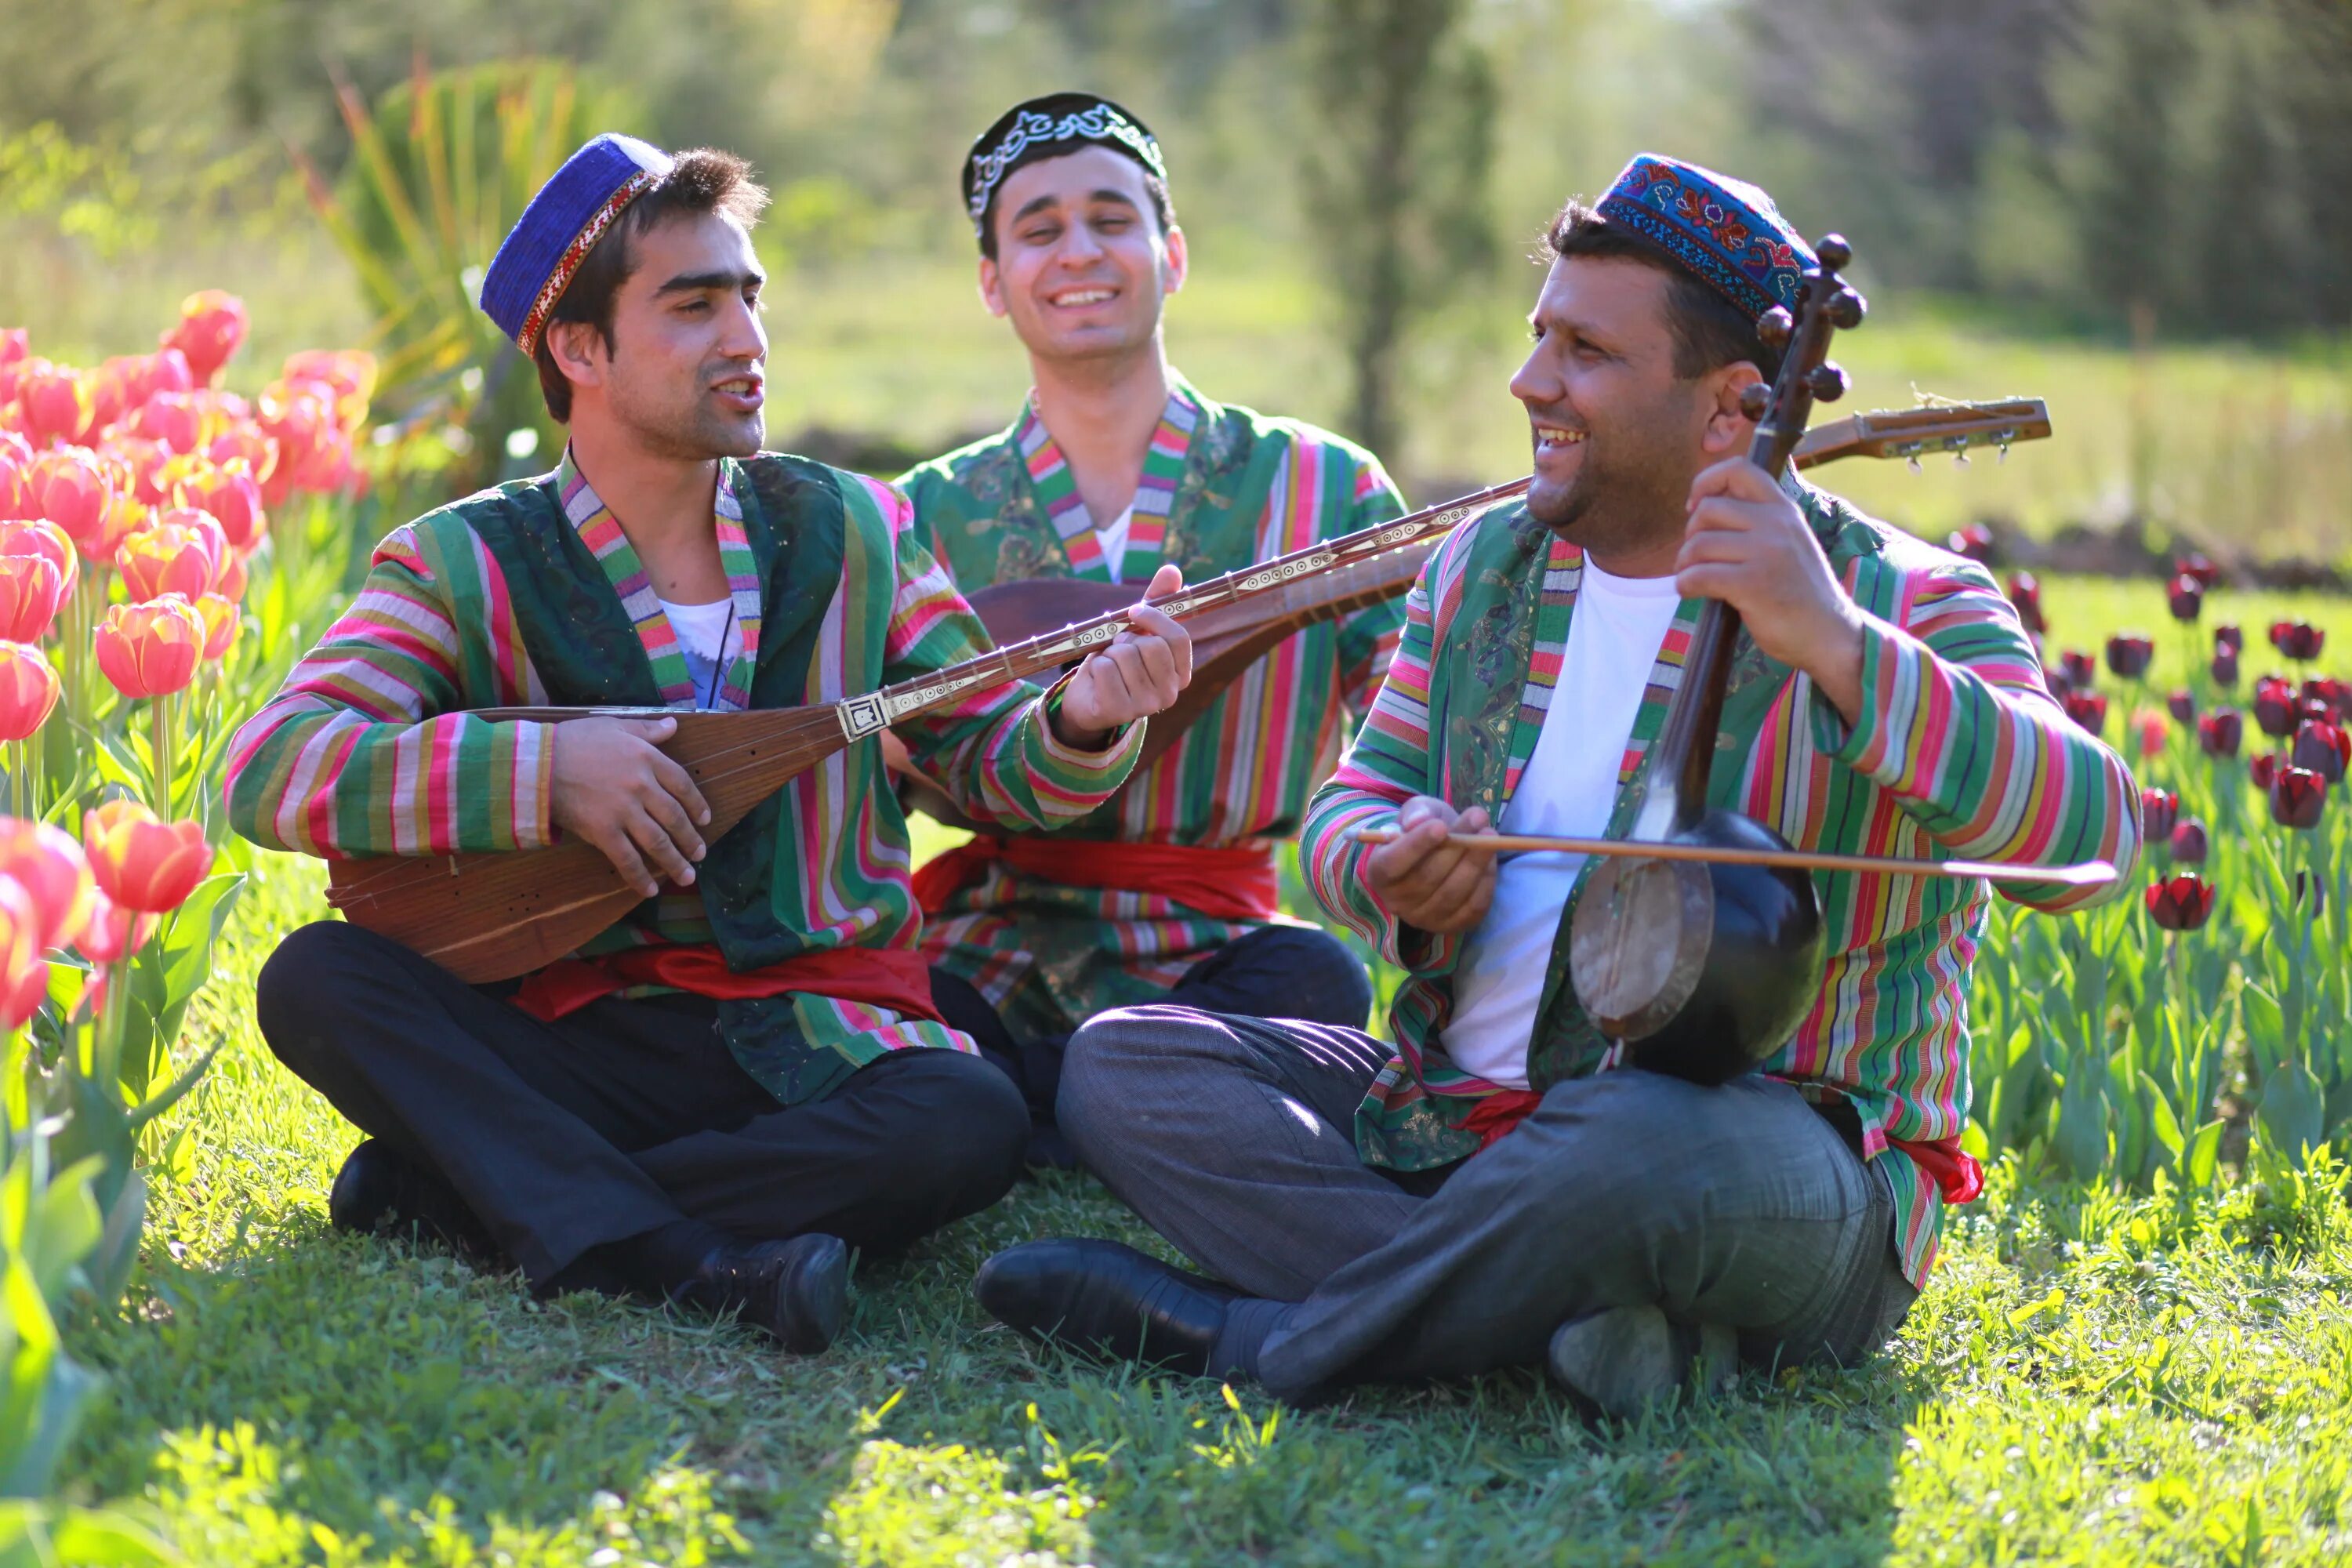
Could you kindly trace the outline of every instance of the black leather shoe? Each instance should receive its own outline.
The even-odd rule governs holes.
[[[780,1241],[719,1247],[705,1256],[691,1278],[670,1292],[672,1300],[712,1314],[733,1310],[742,1321],[761,1328],[793,1353],[815,1354],[826,1349],[837,1334],[845,1315],[848,1251],[843,1240],[830,1235],[812,1234]]]
[[[1099,1358],[1145,1363],[1195,1376],[1206,1375],[1229,1301],[1240,1294],[1229,1287],[1171,1266],[1127,1246],[1100,1239],[1054,1239],[1019,1245],[990,1258],[976,1276],[975,1293],[982,1308],[998,1321],[1039,1340]]]
[[[499,1250],[485,1226],[446,1181],[422,1169],[381,1141],[369,1138],[355,1147],[338,1173],[328,1196],[331,1223],[338,1229],[360,1234],[397,1233],[412,1226],[421,1239],[436,1242],[474,1262],[495,1261]]]

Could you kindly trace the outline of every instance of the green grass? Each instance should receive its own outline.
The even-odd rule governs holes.
[[[1437,1388],[1369,1391],[1313,1412],[1277,1407],[1258,1391],[1095,1369],[1034,1348],[983,1321],[967,1282],[989,1251],[1022,1238],[1075,1232],[1152,1239],[1089,1179],[1045,1181],[890,1264],[859,1269],[850,1327],[826,1357],[785,1359],[751,1334],[590,1297],[533,1302],[513,1277],[478,1275],[445,1257],[331,1232],[322,1195],[356,1133],[269,1058],[249,1022],[250,981],[277,933],[320,912],[315,865],[266,856],[182,1051],[226,1041],[215,1068],[175,1120],[192,1130],[156,1184],[147,1275],[124,1321],[78,1328],[73,1351],[110,1380],[68,1466],[75,1496],[124,1501],[202,1563],[605,1564],[729,1562],[904,1564],[1263,1563],[2339,1563],[2352,1553],[2352,1217],[2340,1170],[2188,1199],[2021,1185],[2012,1165],[1950,1226],[1945,1259],[1890,1354],[1853,1374],[1749,1375],[1732,1395],[1608,1434],[1589,1433],[1532,1373]],[[2095,647],[2115,624],[2162,620],[2153,585],[2064,585],[2051,594],[2059,643]],[[2222,598],[2208,619],[2317,609],[2317,602]]]

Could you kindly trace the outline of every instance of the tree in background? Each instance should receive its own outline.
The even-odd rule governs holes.
[[[1397,386],[1401,351],[1412,326],[1459,288],[1483,284],[1497,256],[1488,189],[1498,93],[1487,57],[1463,31],[1468,0],[1323,0],[1307,22],[1304,41],[1311,110],[1302,139],[1305,193],[1318,256],[1335,295],[1353,388],[1347,432],[1378,452],[1392,448],[1398,437]]]

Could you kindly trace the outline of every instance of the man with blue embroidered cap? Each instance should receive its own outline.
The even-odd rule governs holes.
[[[1528,356],[1511,384],[1530,421],[1535,480],[1526,497],[1466,522],[1433,555],[1410,599],[1402,650],[1346,762],[1310,806],[1301,857],[1317,898],[1408,973],[1390,1015],[1394,1044],[1355,1032],[1143,1006],[1095,1019],[1071,1043],[1058,1106],[1063,1128],[1108,1184],[1217,1279],[1202,1279],[1105,1241],[1042,1241],[999,1255],[982,1272],[980,1300],[1003,1321],[1076,1348],[1262,1382],[1296,1397],[1364,1380],[1455,1375],[1540,1362],[1590,1411],[1621,1418],[1741,1364],[1853,1363],[1886,1341],[1929,1276],[1943,1206],[1974,1196],[1979,1174],[1959,1144],[1969,1108],[1968,968],[1989,907],[1984,881],[1815,872],[1831,955],[1811,1012],[1761,1070],[1715,1089],[1626,1068],[1576,999],[1565,937],[1590,865],[1578,857],[1471,853],[1451,832],[1625,837],[1703,600],[1727,600],[1742,619],[1709,795],[1803,847],[1838,853],[2055,864],[2097,856],[2128,869],[2137,847],[2133,782],[2120,760],[2051,701],[2031,640],[1989,574],[1796,480],[1778,487],[1750,462],[1741,391],[1779,369],[1756,320],[1793,299],[1811,253],[1760,191],[1687,163],[1641,154],[1592,208],[1571,203],[1553,224]],[[2020,882],[2001,891],[2046,910],[2086,902],[2096,891]],[[1402,830],[1378,848],[1352,837],[1365,826]]]
[[[1019,579],[1067,578],[1142,585],[1168,561],[1195,582],[1391,519],[1402,510],[1397,492],[1372,455],[1314,426],[1210,400],[1170,366],[1162,316],[1190,268],[1160,145],[1131,110],[1092,94],[1062,92],[1016,104],[976,139],[961,170],[964,208],[977,237],[980,295],[1026,350],[1033,390],[1005,432],[920,466],[902,478],[923,537],[966,593]],[[1019,1078],[1040,1116],[1037,1160],[1066,1163],[1049,1120],[1064,1040],[1081,1021],[1108,1007],[1155,1001],[1360,1026],[1371,1002],[1363,963],[1321,930],[1277,920],[1275,842],[1296,835],[1308,796],[1332,765],[1344,721],[1365,710],[1393,652],[1402,609],[1391,602],[1294,636],[1253,668],[1115,799],[1054,837],[983,836],[919,874],[940,1006]]]
[[[534,849],[567,834],[594,843],[646,900],[577,952],[510,985],[478,989],[373,931],[325,921],[289,935],[261,973],[256,1013],[272,1050],[368,1133],[334,1184],[330,1215],[348,1230],[399,1223],[520,1266],[538,1290],[597,1288],[740,1314],[798,1352],[823,1349],[842,1321],[847,1247],[892,1250],[999,1197],[1017,1173],[1026,1109],[930,1003],[903,823],[872,744],[858,743],[800,777],[720,837],[691,778],[658,749],[675,720],[489,723],[472,710],[507,705],[739,710],[832,701],[935,671],[983,650],[984,631],[911,531],[911,509],[891,488],[800,458],[761,453],[765,337],[752,230],[765,200],[740,159],[706,149],[672,156],[625,136],[583,146],[536,195],[486,274],[482,307],[533,361],[551,415],[570,429],[556,471],[480,493],[397,529],[378,546],[359,598],[233,742],[226,798],[236,828],[261,845],[334,857]],[[1144,724],[1189,679],[1189,642],[1166,617],[1150,612],[1049,693],[1010,682],[901,729],[902,740],[965,811],[1013,828],[1045,829],[1091,810],[1131,769]]]

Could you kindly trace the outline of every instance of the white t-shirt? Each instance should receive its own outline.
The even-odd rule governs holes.
[[[1133,507],[1131,503],[1111,524],[1097,528],[1097,541],[1103,555],[1108,577],[1115,583],[1121,579],[1124,552],[1128,543],[1133,514]]]
[[[1672,575],[1629,580],[1602,572],[1586,559],[1562,667],[1533,753],[1497,826],[1502,832],[1591,837],[1604,835],[1613,808],[1619,768],[1660,647],[1680,604]],[[1454,974],[1454,1013],[1442,1032],[1443,1049],[1458,1067],[1503,1087],[1526,1089],[1528,1050],[1562,910],[1586,856],[1540,851],[1503,857],[1489,911],[1466,940]]]
[[[742,650],[741,628],[733,613],[732,598],[707,604],[680,605],[663,599],[658,601],[677,637],[694,689],[697,708],[710,708],[723,681],[725,669]]]

